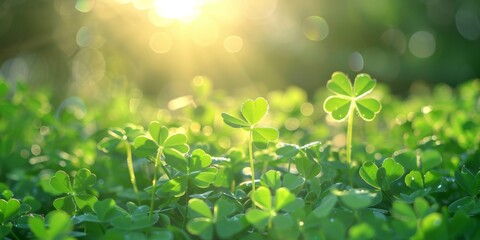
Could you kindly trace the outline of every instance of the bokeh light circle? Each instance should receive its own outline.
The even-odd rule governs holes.
[[[311,16],[306,18],[303,22],[303,30],[305,37],[312,41],[321,41],[325,39],[328,36],[329,32],[329,28],[327,22],[322,18],[318,16]]]
[[[230,36],[228,36],[224,41],[224,47],[227,52],[232,53],[236,53],[240,51],[243,47],[243,40],[241,37],[234,35]]]
[[[459,33],[465,38],[472,41],[477,40],[480,36],[480,17],[471,9],[467,9],[469,8],[461,7],[457,12],[455,17],[455,21],[456,27]]]
[[[435,51],[436,45],[435,37],[430,33],[425,31],[418,31],[411,36],[409,40],[409,49],[411,53],[415,56],[419,58],[427,58],[433,55]]]
[[[360,71],[363,69],[364,65],[364,60],[362,55],[358,52],[354,52],[350,55],[349,60],[349,65],[351,69],[352,70],[356,72]]]
[[[162,54],[169,52],[172,49],[173,45],[173,41],[170,35],[164,32],[157,32],[150,37],[149,45],[150,47],[155,53]]]

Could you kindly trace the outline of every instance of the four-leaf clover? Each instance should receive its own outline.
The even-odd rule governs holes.
[[[347,75],[341,72],[336,72],[332,74],[332,78],[327,83],[327,89],[336,95],[334,95],[327,98],[324,103],[324,109],[326,112],[331,114],[332,118],[338,121],[346,119],[355,109],[361,118],[367,121],[372,121],[381,108],[379,101],[373,98],[366,98],[364,97],[373,90],[377,82],[367,74],[358,74],[355,79],[353,87]]]

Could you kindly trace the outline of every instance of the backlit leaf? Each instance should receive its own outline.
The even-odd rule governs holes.
[[[272,209],[272,200],[270,191],[268,188],[261,186],[251,195],[252,200],[255,204],[257,206],[260,208],[265,210]]]
[[[291,203],[295,201],[295,195],[294,195],[286,188],[282,187],[278,189],[277,189],[275,193],[275,210],[277,211],[281,210],[286,207]]]
[[[75,194],[74,197],[76,203],[79,209],[83,209],[87,206],[89,206],[92,210],[94,205],[98,200],[94,195],[88,194]]]
[[[201,199],[193,198],[194,199],[190,199],[188,203],[188,209],[189,217],[192,218],[196,218],[201,217],[210,219],[212,218],[212,214],[210,209],[206,203],[202,200]]]
[[[134,139],[133,145],[135,148],[135,155],[139,157],[145,157],[156,156],[158,150],[158,146],[154,141],[149,138],[145,136],[139,136]]]
[[[404,173],[404,169],[402,165],[398,163],[392,158],[388,158],[386,159],[385,159],[382,165],[382,168],[385,168],[386,172],[386,178],[389,184],[395,181],[401,177]]]
[[[42,239],[46,239],[47,237],[47,232],[43,218],[39,216],[34,216],[28,219],[28,224],[30,229],[37,238]]]
[[[165,162],[172,167],[184,173],[187,173],[187,161],[184,155],[175,149],[171,148],[164,148],[163,152],[165,156]]]
[[[205,153],[202,149],[195,149],[189,158],[189,162],[188,164],[190,171],[197,171],[199,170],[207,167],[211,165],[212,159],[210,155]]]
[[[320,173],[322,169],[322,166],[306,157],[297,157],[296,159],[295,157],[295,162],[297,169],[301,175],[308,179],[314,178],[316,176]]]
[[[217,173],[215,172],[200,172],[192,177],[191,179],[194,185],[200,188],[206,188],[210,186],[214,181]]]
[[[356,108],[358,113],[360,117],[366,121],[371,121],[375,118],[376,114],[380,112],[381,108],[381,106],[378,100],[372,98],[368,98],[366,99],[360,99],[356,101]]]
[[[261,185],[272,189],[276,189],[280,187],[281,187],[281,173],[278,171],[273,170],[269,170],[261,176],[260,181]]]
[[[56,190],[62,193],[67,193],[72,192],[72,189],[69,176],[67,173],[61,170],[60,170],[55,173],[55,174],[50,180],[50,185]]]
[[[76,192],[85,191],[89,189],[95,184],[97,180],[96,175],[90,172],[91,171],[85,168],[82,168],[75,174],[73,184],[73,190]]]
[[[267,100],[261,97],[259,97],[254,101],[250,99],[246,100],[242,105],[241,110],[243,116],[250,125],[254,125],[260,121],[266,114],[268,110],[268,105]]]
[[[196,218],[189,220],[186,226],[186,228],[191,234],[196,235],[201,237],[199,238],[206,240],[213,239],[213,224],[209,218]]]
[[[405,184],[410,187],[414,189],[423,189],[424,187],[422,176],[422,174],[418,171],[411,171],[410,173],[405,176]]]
[[[226,113],[222,113],[221,115],[223,119],[224,123],[234,128],[245,128],[250,126],[250,124],[243,120],[233,116]]]
[[[279,135],[278,131],[276,129],[267,127],[256,127],[252,130],[253,132],[253,141],[256,142],[262,142],[266,143],[278,139]]]
[[[70,217],[67,213],[60,211],[54,211],[49,213],[47,217],[47,221],[49,224],[49,229],[47,230],[48,234],[51,238],[52,239],[66,239],[68,235],[69,235],[73,228],[73,226]]]
[[[354,96],[357,97],[361,97],[369,93],[375,88],[376,82],[367,74],[362,73],[357,75],[354,81]]]
[[[348,76],[341,72],[336,72],[334,73],[333,73],[331,78],[327,83],[327,89],[336,94],[347,96],[352,96],[352,86]]]
[[[270,217],[270,213],[269,212],[258,209],[249,209],[246,214],[246,218],[250,224],[251,224],[256,228],[261,230],[264,229],[267,224]]]
[[[160,126],[162,125],[157,121],[152,121],[149,125],[148,131],[153,140],[159,145],[163,145],[168,136],[169,132],[168,128],[164,126]]]
[[[372,162],[365,162],[361,168],[360,169],[359,173],[361,177],[365,182],[374,187],[378,189],[380,189],[380,187],[377,182],[377,178],[376,173],[377,175],[378,167]]]
[[[166,148],[171,148],[176,146],[185,144],[187,140],[187,138],[185,134],[179,133],[180,134],[175,134],[167,138],[162,146]]]
[[[55,208],[55,209],[64,211],[68,213],[74,213],[76,210],[76,206],[74,200],[72,196],[68,196],[64,197],[58,198],[54,200],[53,205]]]
[[[0,223],[6,223],[12,218],[16,215],[18,214],[21,205],[19,200],[15,199],[12,198],[7,201],[0,199]]]
[[[326,112],[331,114],[332,118],[337,121],[341,121],[347,118],[349,113],[351,104],[351,100],[349,99],[341,98],[334,96],[329,96],[325,101],[323,107]]]

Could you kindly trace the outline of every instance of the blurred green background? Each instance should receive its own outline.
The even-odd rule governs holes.
[[[380,82],[390,85],[393,93],[405,94],[413,82],[422,82],[431,85],[442,82],[452,86],[480,76],[480,0],[421,0],[399,1],[371,0],[309,0],[297,1],[275,0],[63,0],[1,0],[0,5],[0,72],[9,82],[24,81],[33,87],[49,89],[54,99],[59,101],[72,94],[99,100],[106,92],[119,87],[138,87],[144,95],[159,99],[169,99],[188,94],[190,82],[196,76],[208,76],[216,87],[227,92],[244,92],[253,96],[295,84],[310,93],[323,87],[333,71],[344,71],[352,76],[359,71],[369,73]]]

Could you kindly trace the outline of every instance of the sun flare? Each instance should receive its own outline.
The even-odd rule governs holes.
[[[161,17],[168,19],[173,19],[181,21],[192,21],[200,15],[201,6],[205,3],[201,0],[155,0],[153,5],[156,13]]]

